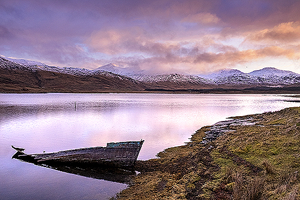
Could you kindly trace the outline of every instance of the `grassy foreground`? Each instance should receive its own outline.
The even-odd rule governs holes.
[[[190,142],[185,145],[167,149],[157,154],[159,158],[142,161],[137,161],[137,170],[141,172],[133,181],[132,185],[117,195],[116,199],[229,199],[247,199],[251,200],[266,199],[281,199],[290,200],[299,199],[300,180],[299,176],[300,164],[300,107],[298,108],[288,108],[280,111],[240,117],[235,117],[235,119],[246,119],[253,124],[229,124],[230,130],[215,140],[206,144],[201,143],[206,131],[208,131],[213,127],[203,127],[194,133]]]

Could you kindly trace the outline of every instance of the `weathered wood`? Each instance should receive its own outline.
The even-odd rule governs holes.
[[[11,145],[13,149],[14,149],[19,152],[22,152],[26,149],[22,148],[14,147],[15,146]]]
[[[63,163],[84,164],[82,163],[89,164],[87,163],[102,165],[107,165],[115,167],[133,167],[136,161],[141,148],[143,144],[144,140],[139,141],[134,141],[111,143],[107,143],[107,147],[95,147],[85,148],[70,150],[61,151],[52,153],[34,154],[26,154],[22,151],[18,150],[19,148],[12,147],[20,153],[17,157],[27,156],[33,159],[34,162],[39,163],[56,162]]]

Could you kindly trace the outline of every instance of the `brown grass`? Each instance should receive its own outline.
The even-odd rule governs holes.
[[[244,199],[247,200],[256,200],[261,199],[262,196],[264,191],[265,179],[263,178],[258,177],[254,177],[254,179],[250,180],[250,181],[247,186],[247,188],[244,195]]]
[[[235,183],[233,189],[233,199],[235,200],[239,200],[243,198],[244,194],[244,179],[242,174],[240,173],[236,173],[234,177],[235,181]]]
[[[262,164],[262,167],[263,165],[267,174],[275,174],[276,172],[274,168],[268,160],[264,160]]]
[[[293,188],[291,192],[287,194],[287,196],[282,199],[284,200],[297,200],[298,198],[297,199],[298,193],[298,188],[296,187],[294,188]]]

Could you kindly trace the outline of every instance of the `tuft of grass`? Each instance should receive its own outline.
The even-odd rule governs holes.
[[[284,125],[288,122],[287,121],[286,119],[278,119],[271,121],[267,124],[270,125]]]
[[[283,200],[297,200],[298,198],[297,199],[298,193],[298,187],[294,187],[291,192],[287,194],[288,195],[284,197]]]
[[[255,176],[253,179],[246,177],[241,173],[237,172],[234,177],[235,180],[233,190],[233,199],[236,200],[244,199],[245,200],[256,200],[261,199],[262,195],[263,196],[265,181],[265,179],[260,177]]]
[[[234,177],[235,181],[233,189],[233,199],[236,200],[242,199],[244,195],[243,188],[244,183],[244,179],[241,173],[236,173]]]
[[[262,164],[262,167],[263,165],[265,169],[267,174],[275,174],[276,172],[274,168],[268,160],[264,160]]]
[[[264,191],[265,179],[263,178],[258,177],[254,177],[254,179],[250,180],[247,186],[247,188],[244,195],[244,199],[247,200],[256,200],[261,199],[262,196]]]

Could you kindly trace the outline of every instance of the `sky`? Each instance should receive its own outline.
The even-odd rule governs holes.
[[[244,72],[249,72],[266,67],[275,67],[279,69],[288,70],[300,73],[300,0],[142,0],[48,0],[0,0],[0,56],[32,60],[55,66],[94,69],[109,63],[113,63],[119,67],[128,67],[134,70],[143,70],[153,73],[174,73],[197,74],[208,73],[222,69],[238,69]]]

